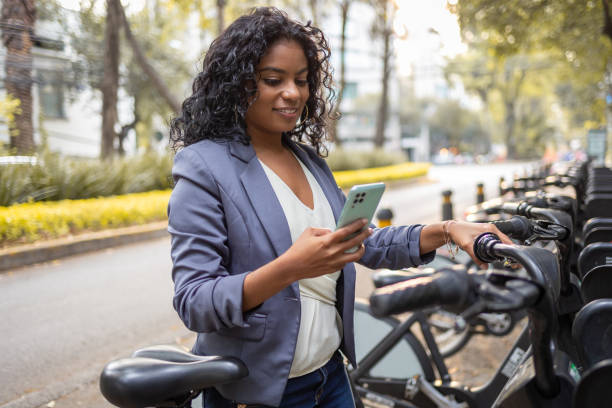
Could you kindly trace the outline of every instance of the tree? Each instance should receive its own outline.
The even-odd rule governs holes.
[[[582,112],[578,116],[589,117],[588,121],[602,124],[607,113],[609,123],[612,123],[612,103],[606,111],[605,97],[612,94],[612,18],[610,0],[592,0],[577,2],[573,0],[544,1],[522,0],[509,0],[502,2],[491,0],[460,0],[452,9],[457,14],[464,39],[470,43],[485,40],[488,44],[488,52],[496,56],[505,56],[540,53],[545,55],[556,62],[562,63],[554,74],[563,82],[569,85],[564,87],[565,91],[570,90],[574,97],[582,98]]]
[[[453,148],[461,152],[467,152],[480,154],[485,153],[490,142],[487,133],[484,129],[478,114],[467,109],[461,106],[459,102],[455,100],[441,100],[429,102],[431,106],[435,107],[435,111],[432,116],[429,122],[431,135],[431,146],[434,152],[442,148]]]
[[[106,0],[106,16],[104,50],[104,68],[101,89],[103,98],[102,113],[102,132],[100,156],[104,159],[111,157],[114,151],[114,142],[117,136],[115,127],[118,123],[117,105],[119,82],[119,57],[120,59],[119,29],[121,20],[119,8],[119,0]]]
[[[217,35],[220,35],[223,31],[225,27],[224,16],[225,12],[226,0],[216,0],[217,12]]]
[[[33,44],[34,26],[36,18],[36,11],[35,0],[3,0],[0,19],[2,31],[2,43],[6,49],[5,66],[5,86],[7,95],[20,101],[18,110],[14,115],[14,120],[10,126],[10,148],[15,148],[18,153],[31,153],[35,147],[33,135],[32,112],[32,55],[31,51]]]
[[[165,120],[171,114],[180,110],[180,102],[166,84],[171,82],[176,86],[182,86],[190,76],[189,63],[185,61],[181,50],[168,44],[184,33],[184,22],[193,5],[191,1],[185,9],[177,2],[160,0],[148,3],[143,9],[128,19],[119,0],[112,0],[118,8],[118,24],[113,24],[119,34],[122,27],[127,41],[119,40],[120,56],[118,68],[118,88],[127,92],[127,99],[133,102],[133,117],[114,118],[113,134],[107,143],[110,148],[111,154],[123,152],[125,139],[133,128],[136,132],[138,141],[144,146],[149,146],[153,133],[153,121],[156,116]],[[73,70],[81,84],[85,82],[93,89],[103,90],[103,82],[107,79],[104,73],[104,55],[98,50],[105,49],[106,19],[99,16],[94,12],[94,0],[87,4],[83,4],[80,10],[80,27],[76,30],[72,27],[65,27],[71,32],[71,45],[80,57]],[[150,61],[155,61],[158,67],[153,67]]]
[[[373,36],[380,38],[383,44],[383,51],[381,55],[382,65],[381,92],[381,96],[376,118],[376,132],[374,138],[374,145],[379,148],[383,147],[385,140],[385,129],[389,110],[388,85],[392,67],[391,60],[393,53],[391,40],[393,35],[393,22],[397,6],[392,0],[373,0],[372,3],[376,15],[372,29]]]
[[[557,70],[559,64],[541,55],[518,54],[507,56],[488,53],[486,46],[479,48],[472,43],[471,52],[455,57],[445,68],[445,74],[450,83],[458,76],[465,89],[479,96],[485,108],[486,117],[491,119],[490,131],[498,136],[497,139],[504,142],[507,148],[508,157],[512,158],[521,157],[527,152],[533,151],[544,132],[550,134],[548,129],[544,130],[541,124],[546,124],[546,117],[536,119],[535,116],[552,114],[550,106],[556,101],[555,90],[556,79],[554,74]],[[534,110],[525,109],[526,106],[532,106]],[[529,130],[530,124],[535,127]]]
[[[119,0],[115,0],[117,3],[121,23],[124,29],[125,29],[126,37],[136,58],[136,60],[141,68],[146,74],[158,91],[160,95],[164,98],[167,104],[176,112],[180,112],[180,104],[176,97],[174,96],[157,71],[151,64],[143,52],[138,42],[132,32],[124,10]]]
[[[338,118],[340,115],[340,106],[343,100],[344,90],[346,86],[346,42],[347,38],[346,31],[348,20],[350,5],[352,4],[352,0],[341,0],[337,3],[340,10],[341,21],[340,44],[340,67],[339,84],[337,92],[337,99],[332,114],[332,118]],[[337,133],[337,126],[338,124],[337,120],[332,120],[330,128],[331,138],[338,147],[341,147],[342,142]]]

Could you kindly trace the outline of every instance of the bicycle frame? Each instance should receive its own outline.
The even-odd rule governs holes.
[[[369,371],[388,354],[411,328],[414,324],[418,323],[433,363],[441,379],[431,382],[439,392],[446,395],[454,395],[458,402],[464,401],[471,407],[483,408],[490,407],[518,366],[526,352],[530,344],[528,329],[524,328],[493,377],[484,385],[472,389],[460,385],[452,380],[447,368],[435,342],[424,311],[416,311],[387,334],[359,363],[357,368],[349,372],[349,377],[354,388],[361,397],[374,400],[383,406],[408,407],[436,407],[423,393],[417,393],[413,398],[409,398],[407,394],[410,379],[381,378],[369,376]]]

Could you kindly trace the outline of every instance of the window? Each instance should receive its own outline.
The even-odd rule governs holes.
[[[346,82],[345,85],[343,92],[343,98],[346,99],[354,99],[357,95],[357,83],[355,82]]]
[[[61,71],[40,70],[38,74],[39,83],[38,90],[39,88],[40,107],[45,118],[66,118],[64,107],[64,93],[63,76]]]

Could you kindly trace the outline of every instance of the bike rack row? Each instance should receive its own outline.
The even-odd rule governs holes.
[[[408,408],[421,407],[472,408],[491,407],[604,407],[612,398],[612,236],[612,170],[577,161],[561,174],[549,174],[541,169],[531,175],[500,183],[501,198],[481,203],[471,209],[471,219],[480,222],[497,218],[498,228],[526,245],[505,245],[488,234],[478,240],[478,252],[498,268],[487,272],[470,270],[461,264],[435,272],[412,271],[388,276],[379,275],[372,305],[356,304],[356,311],[368,316],[366,331],[373,333],[384,323],[393,329],[382,338],[373,338],[369,351],[349,373],[356,391],[358,408],[368,401],[376,406]],[[137,351],[131,358],[108,363],[101,377],[101,389],[108,400],[121,407],[162,406],[185,407],[204,388],[239,379],[248,374],[248,368],[234,358],[194,356],[176,348],[153,347]],[[419,310],[403,321],[374,312],[375,303],[386,305],[386,313],[394,314],[425,306],[448,305],[465,319],[483,312],[527,310],[530,328],[525,328],[489,383],[479,389],[471,389],[452,382],[428,325],[427,309]],[[384,372],[376,374],[373,369],[398,343],[405,346],[395,358],[412,358],[411,364],[422,365],[422,372],[409,378],[387,378]],[[571,194],[552,194],[544,190],[551,186],[571,190]],[[422,337],[411,334],[411,326],[417,322],[422,326]],[[523,270],[512,269],[508,260],[522,264]]]

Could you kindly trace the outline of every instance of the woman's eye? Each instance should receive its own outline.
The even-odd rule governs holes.
[[[300,86],[300,87],[308,85],[308,81],[304,79],[299,79],[295,81],[296,83],[296,85]]]
[[[269,78],[264,78],[263,80],[265,84],[269,85],[270,86],[274,86],[279,85],[281,81],[279,79]]]

